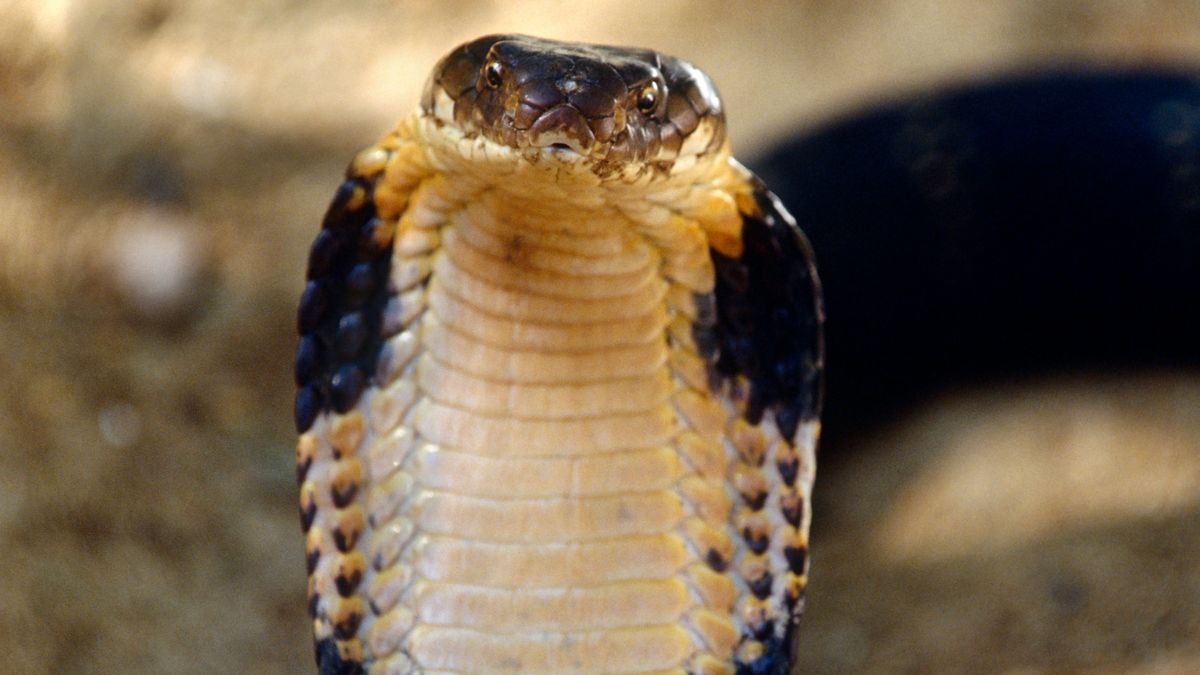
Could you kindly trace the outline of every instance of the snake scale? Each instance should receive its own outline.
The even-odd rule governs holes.
[[[808,572],[808,533],[823,371],[821,292],[811,249],[790,215],[758,179],[730,156],[721,102],[709,78],[687,62],[648,51],[499,34],[458,46],[435,66],[418,109],[353,160],[311,248],[298,317],[297,465],[317,663],[322,673],[542,672],[787,673]]]

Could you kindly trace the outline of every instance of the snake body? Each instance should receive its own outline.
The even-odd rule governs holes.
[[[322,673],[495,672],[594,672],[787,673],[807,578],[809,506],[819,422],[822,361],[820,288],[808,243],[774,196],[730,156],[720,100],[707,76],[683,61],[644,50],[565,43],[509,35],[479,38],[452,51],[435,67],[418,110],[352,162],[312,247],[298,319],[297,465],[317,660]]]

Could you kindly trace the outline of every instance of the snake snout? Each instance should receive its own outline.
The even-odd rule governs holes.
[[[522,83],[509,101],[512,127],[527,133],[531,143],[538,147],[564,145],[585,155],[597,143],[606,143],[624,129],[624,117],[621,103],[625,92],[623,83],[611,73],[582,70],[567,70],[553,75]]]
[[[568,104],[563,104],[550,109],[539,116],[529,130],[529,136],[533,145],[540,147],[549,147],[555,145],[564,145],[580,154],[587,154],[596,142],[596,137],[582,113],[576,108]]]

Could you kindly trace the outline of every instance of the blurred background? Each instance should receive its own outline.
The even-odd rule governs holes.
[[[476,35],[501,31],[650,47],[687,58],[711,74],[725,97],[736,154],[753,165],[781,143],[877,106],[957,85],[1059,69],[1193,71],[1200,65],[1200,2],[1193,0],[804,0],[782,3],[623,1],[493,3],[464,0],[341,3],[333,0],[8,0],[0,5],[0,428],[0,644],[5,673],[312,672],[294,479],[291,411],[294,308],[309,242],[346,162],[415,105],[420,85],[439,54]],[[809,609],[802,625],[801,673],[1200,673],[1200,372],[1167,363],[1150,368],[1055,368],[985,380],[945,377],[858,423],[847,401],[872,386],[869,373],[840,384],[819,474]]]

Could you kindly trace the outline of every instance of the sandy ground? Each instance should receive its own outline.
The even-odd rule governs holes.
[[[789,134],[877,100],[941,83],[1068,63],[1200,65],[1200,2],[1177,0],[806,0],[788,3],[657,2],[523,3],[519,11],[501,3],[178,0],[10,0],[0,5],[0,368],[0,646],[5,672],[308,672],[311,664],[292,464],[291,389],[292,324],[307,245],[345,161],[411,107],[429,66],[445,48],[478,34],[505,30],[652,47],[690,58],[708,71],[726,95],[736,149],[749,157]],[[810,610],[802,632],[803,673],[1200,673],[1200,375],[1160,372],[1079,376],[947,392],[883,426],[840,441],[820,474]]]

